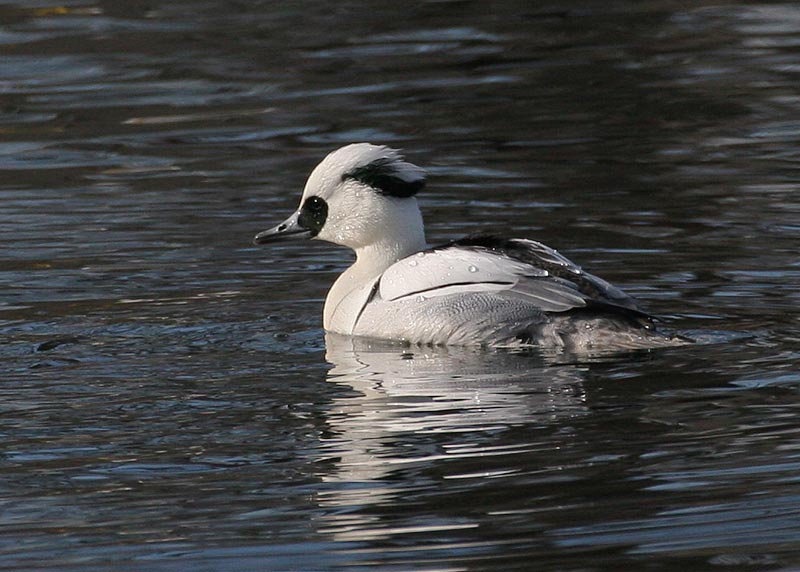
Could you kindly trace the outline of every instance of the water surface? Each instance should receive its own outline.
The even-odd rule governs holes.
[[[0,570],[341,570],[498,571],[525,570],[793,570],[800,566],[799,244],[800,10],[795,3],[571,2],[340,2],[324,8],[316,2],[152,1],[36,1],[0,3],[0,290],[0,436]],[[348,252],[318,243],[252,247],[251,236],[285,218],[296,205],[308,172],[329,150],[363,140],[404,148],[409,159],[429,169],[429,188],[420,196],[432,244],[492,228],[544,241],[629,292],[673,327],[703,338],[703,345],[582,360],[530,352],[405,347],[323,336],[320,310],[328,286],[350,260]]]

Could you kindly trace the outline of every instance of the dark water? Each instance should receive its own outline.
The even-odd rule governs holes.
[[[387,571],[800,570],[800,47],[800,8],[795,2],[429,2],[21,1],[0,3],[0,361],[0,570],[383,570]],[[676,328],[704,336],[705,345],[582,361],[528,353],[402,348],[323,338],[320,307],[328,286],[349,261],[349,253],[321,244],[251,247],[251,236],[281,220],[294,208],[308,172],[326,153],[344,143],[365,140],[397,146],[430,171],[430,187],[422,197],[431,243],[494,227],[544,241],[627,290]]]

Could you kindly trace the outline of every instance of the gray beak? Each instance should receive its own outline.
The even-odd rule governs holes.
[[[293,214],[286,220],[277,226],[259,233],[253,239],[254,244],[263,244],[300,238],[310,238],[315,235],[311,230],[301,227],[298,221],[299,211]]]

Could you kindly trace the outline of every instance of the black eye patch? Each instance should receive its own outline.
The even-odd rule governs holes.
[[[380,159],[368,164],[357,168],[343,175],[342,180],[354,179],[371,187],[381,194],[394,197],[405,198],[413,196],[425,187],[425,178],[420,176],[412,177],[398,169],[397,161],[386,159]]]
[[[328,206],[326,201],[316,196],[311,196],[304,201],[299,213],[298,222],[299,226],[312,232],[312,237],[317,235],[325,224],[328,212]]]

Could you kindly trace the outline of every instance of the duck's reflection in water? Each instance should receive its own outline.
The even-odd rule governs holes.
[[[383,520],[384,512],[394,512],[412,497],[431,497],[451,479],[487,478],[511,474],[520,469],[512,459],[542,450],[553,445],[549,439],[538,442],[534,435],[562,430],[569,420],[587,413],[581,381],[583,369],[572,365],[558,365],[540,354],[441,347],[410,347],[328,334],[326,338],[327,360],[333,365],[328,380],[353,390],[332,401],[328,418],[330,434],[322,443],[323,482],[330,483],[320,492],[319,503],[328,510],[319,530],[334,534],[338,540],[361,540],[398,534],[396,519]],[[419,528],[472,526],[462,519],[451,520],[438,513],[435,523],[405,522],[416,533]]]

